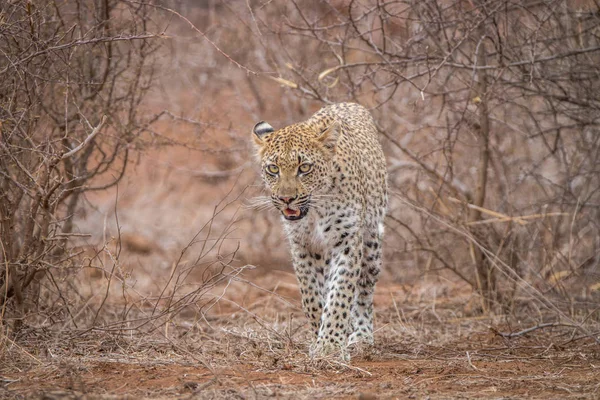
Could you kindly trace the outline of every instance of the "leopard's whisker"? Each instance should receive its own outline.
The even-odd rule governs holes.
[[[268,206],[272,206],[272,203],[270,202],[268,203],[262,203],[248,204],[244,205],[244,208],[249,209],[256,209],[263,208]]]

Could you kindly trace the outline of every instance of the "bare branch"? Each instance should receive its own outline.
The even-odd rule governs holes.
[[[71,157],[84,148],[97,135],[103,126],[107,119],[106,115],[102,116],[102,117],[100,122],[84,140],[76,147],[61,156],[61,159],[64,160]]]

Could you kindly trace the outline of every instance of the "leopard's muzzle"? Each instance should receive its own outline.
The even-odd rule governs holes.
[[[308,195],[292,198],[280,197],[272,196],[273,203],[282,213],[283,217],[287,220],[292,221],[299,220],[305,217],[309,211],[310,205],[310,196]]]

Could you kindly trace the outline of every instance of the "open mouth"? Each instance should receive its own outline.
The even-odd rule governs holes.
[[[290,220],[297,220],[301,219],[307,214],[308,210],[308,208],[301,208],[297,210],[287,208],[281,211],[285,219]]]

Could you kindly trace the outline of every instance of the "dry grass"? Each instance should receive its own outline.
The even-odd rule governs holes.
[[[184,396],[190,398],[365,398],[368,393],[382,398],[411,397],[420,398],[484,398],[513,397],[543,398],[558,396],[562,398],[597,398],[600,388],[599,352],[593,339],[579,337],[576,330],[567,326],[553,326],[522,334],[510,339],[499,333],[517,332],[540,323],[537,316],[515,321],[512,316],[500,315],[491,317],[469,314],[471,297],[464,286],[434,278],[421,279],[409,288],[396,285],[380,285],[376,299],[376,346],[355,356],[349,365],[332,360],[312,360],[306,355],[311,333],[300,311],[295,280],[290,273],[273,272],[260,276],[249,276],[253,284],[242,281],[233,282],[217,304],[201,318],[182,314],[160,330],[143,334],[94,331],[65,333],[62,337],[34,330],[21,332],[17,345],[13,340],[5,343],[2,366],[3,397],[66,398],[85,395],[79,398],[167,398]]]

